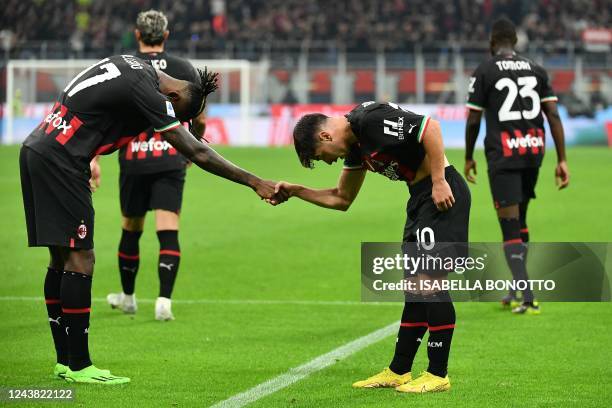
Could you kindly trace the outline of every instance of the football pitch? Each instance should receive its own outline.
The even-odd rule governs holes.
[[[497,303],[457,303],[457,322],[449,366],[450,392],[424,395],[400,395],[391,389],[351,389],[351,383],[386,368],[392,357],[396,330],[363,348],[329,356],[324,365],[316,358],[400,320],[402,304],[360,304],[360,242],[401,240],[408,194],[406,186],[369,173],[358,198],[347,213],[329,211],[294,199],[276,208],[269,206],[248,189],[192,168],[188,172],[180,230],[182,260],[174,293],[174,322],[155,322],[152,301],[157,295],[157,244],[152,217],[148,218],[140,248],[141,262],[136,288],[139,310],[133,318],[110,309],[103,300],[107,293],[120,291],[116,254],[120,233],[117,156],[102,158],[102,187],[93,195],[96,212],[95,243],[96,251],[90,343],[94,364],[133,379],[127,386],[73,386],[78,406],[96,407],[211,406],[273,379],[279,390],[259,387],[247,395],[257,407],[341,407],[582,406],[609,406],[612,393],[612,328],[611,303],[544,303],[541,316],[515,316],[501,310]],[[0,208],[2,213],[0,308],[0,388],[66,388],[68,384],[50,378],[55,358],[41,291],[48,258],[46,249],[27,249],[18,167],[18,146],[0,147]],[[567,152],[572,178],[569,189],[557,192],[553,182],[555,154],[551,147],[541,170],[536,199],[529,210],[528,222],[532,241],[612,241],[612,148],[572,148]],[[219,148],[227,158],[265,178],[280,179],[326,188],[335,184],[341,165],[319,164],[313,172],[300,167],[292,149]],[[491,201],[483,152],[478,155],[478,185],[472,186],[470,241],[499,241],[501,236]],[[426,347],[420,347],[412,372],[416,374],[426,369]],[[448,159],[462,172],[463,151],[449,150]],[[306,369],[289,371],[306,364]]]

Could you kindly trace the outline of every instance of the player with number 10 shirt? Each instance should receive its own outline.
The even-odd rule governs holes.
[[[356,107],[344,116],[328,117],[318,112],[302,116],[293,130],[294,146],[303,167],[312,168],[314,160],[331,164],[344,157],[344,165],[337,186],[325,189],[316,189],[281,181],[276,187],[278,191],[325,208],[346,211],[358,195],[368,171],[379,173],[391,180],[407,183],[410,196],[406,209],[402,250],[410,257],[423,256],[418,244],[431,249],[437,243],[452,243],[452,252],[467,243],[471,197],[466,183],[445,157],[440,124],[429,117],[408,111],[394,103],[380,103],[369,101]],[[424,290],[431,281],[439,284],[452,271],[420,269],[416,272],[407,272],[407,279],[415,279],[416,289],[407,291],[393,359],[388,367],[381,372],[353,384],[357,388],[394,388],[400,392],[417,393],[445,391],[451,388],[447,372],[448,362],[455,322],[455,310],[448,290]],[[427,344],[429,361],[427,371],[417,378],[412,377],[412,364],[421,342],[429,329],[429,335]],[[378,197],[384,200],[394,197]]]

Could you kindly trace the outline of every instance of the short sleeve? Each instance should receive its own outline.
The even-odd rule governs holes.
[[[484,80],[485,82],[483,65],[480,65],[469,79],[467,108],[478,111],[483,111],[486,102],[485,87]]]
[[[344,161],[344,169],[351,170],[359,170],[364,169],[364,166],[361,154],[361,151],[357,143],[351,146],[351,147]]]
[[[550,81],[549,77],[546,71],[541,67],[541,84],[542,82],[540,93],[540,101],[542,102],[559,101],[553,90]]]
[[[182,125],[176,117],[173,107],[170,101],[159,91],[157,81],[153,78],[151,73],[144,71],[142,78],[132,86],[131,95],[133,103],[144,117],[149,121],[155,132],[163,133]]]
[[[413,119],[413,122],[416,122],[419,129],[417,135],[416,134],[417,140],[420,144],[421,143],[428,126],[431,118],[428,116],[414,115],[416,118]]]

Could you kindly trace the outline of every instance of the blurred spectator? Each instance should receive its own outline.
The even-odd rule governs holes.
[[[62,41],[75,51],[97,51],[101,54],[131,45],[133,22],[138,12],[150,8],[164,10],[172,25],[172,41],[178,42],[178,47],[214,47],[227,44],[244,48],[256,46],[278,46],[297,47],[303,41],[329,41],[352,50],[372,50],[382,47],[389,49],[410,49],[417,43],[425,46],[433,42],[487,42],[487,24],[501,15],[506,15],[518,24],[521,35],[521,45],[539,41],[580,40],[580,34],[586,27],[608,27],[612,4],[609,0],[333,0],[133,0],[3,0],[0,24],[4,32],[12,32],[11,46],[17,47],[24,42]]]

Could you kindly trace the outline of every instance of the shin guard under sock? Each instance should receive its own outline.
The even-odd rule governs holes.
[[[91,276],[75,272],[65,271],[61,283],[61,291],[60,295],[62,311],[68,337],[69,349],[69,365],[71,370],[75,371],[80,370],[91,365],[88,346],[88,336],[90,315],[92,278]]]

